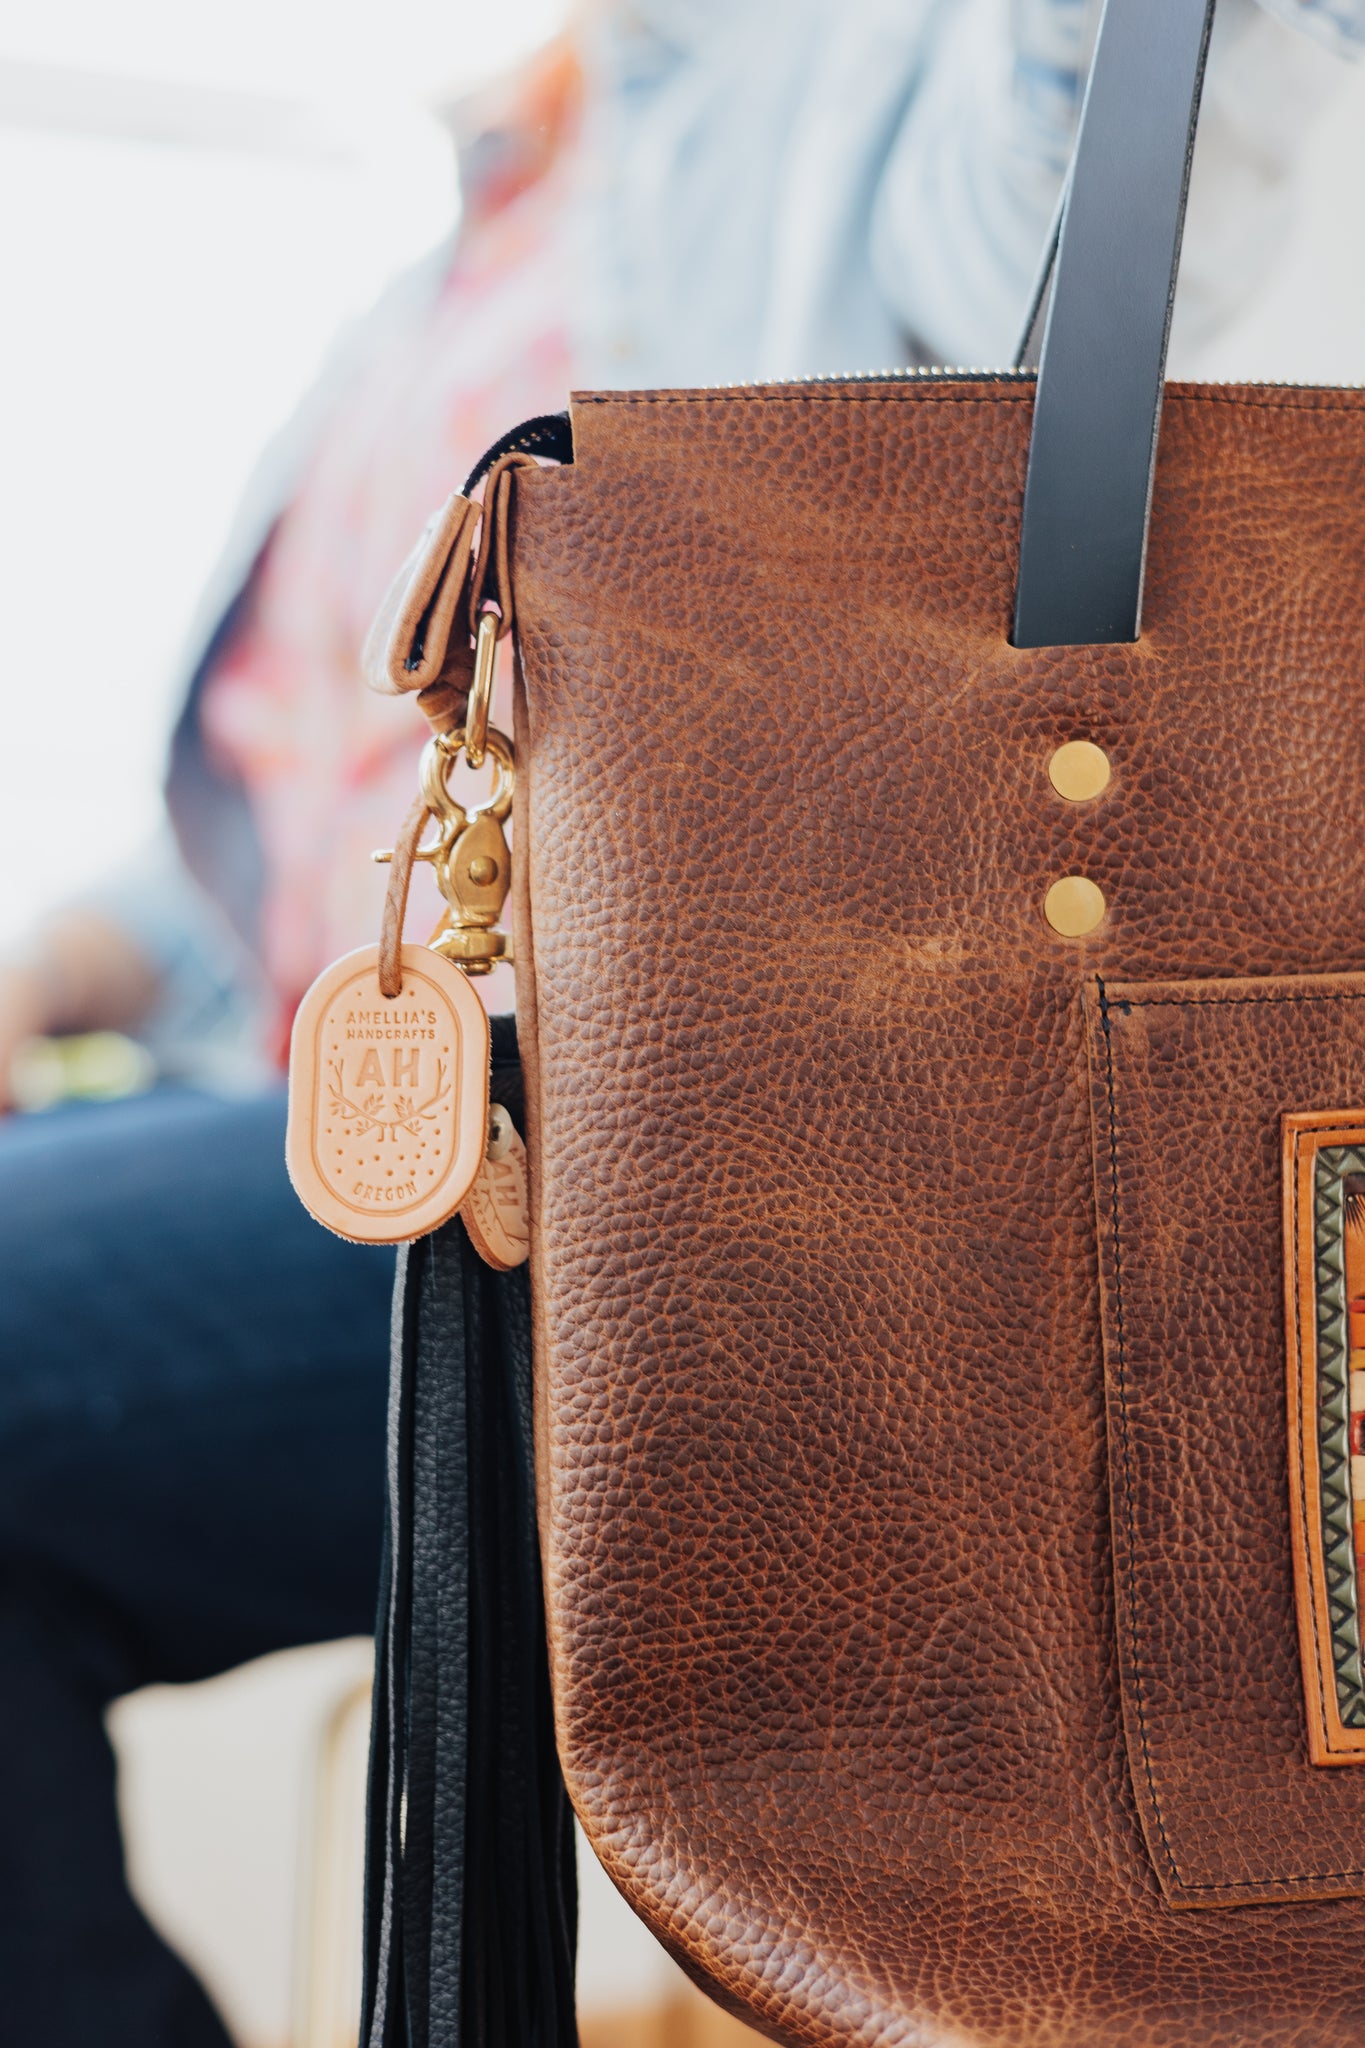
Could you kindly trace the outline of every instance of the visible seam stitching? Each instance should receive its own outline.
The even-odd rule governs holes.
[[[1291,1302],[1296,1340],[1292,1348],[1294,1386],[1293,1443],[1301,1526],[1308,1544],[1308,1507],[1306,1493],[1306,1461],[1304,1453],[1302,1415],[1304,1393],[1302,1363],[1297,1335],[1300,1327],[1301,1303],[1297,1256],[1301,1218],[1298,1164],[1300,1141],[1296,1132],[1291,1156],[1292,1174],[1292,1233],[1294,1256],[1291,1262]],[[1315,1674],[1324,1730],[1328,1721],[1319,1622],[1315,1603],[1310,1603],[1316,1652],[1314,1659]],[[1340,1875],[1363,1875],[1357,1871]]]
[[[1117,1126],[1113,1050],[1107,993],[1102,978],[1097,976],[1102,1028],[1105,1037],[1111,1186],[1111,1227],[1114,1257],[1119,1397],[1124,1478],[1124,1506],[1128,1535],[1129,1629],[1132,1651],[1136,1700],[1144,1768],[1162,1845],[1176,1885],[1182,1888],[1186,1885],[1169,1840],[1153,1770],[1146,1720],[1134,1558],[1136,1543],[1131,1474],[1126,1359],[1126,1337],[1123,1302]]]
[[[799,388],[788,391],[712,390],[702,389],[673,392],[599,392],[576,395],[574,405],[653,405],[833,403],[902,404],[912,392],[916,403],[927,405],[968,405],[1033,404],[1034,386],[1025,382],[1018,391],[1000,388],[988,394],[931,390],[909,379],[896,391],[852,389],[846,385],[824,390]],[[1365,392],[1327,390],[1295,394],[1247,396],[1216,392],[1173,393],[1166,403],[1173,406],[1202,404],[1231,406],[1251,410],[1285,410],[1334,416],[1365,410]]]
[[[1111,1180],[1119,1389],[1126,1521],[1129,1541],[1128,1572],[1133,1669],[1144,1769],[1163,1847],[1178,1890],[1194,1892],[1265,1892],[1302,1884],[1364,1878],[1365,1869],[1353,1868],[1322,1872],[1295,1873],[1278,1878],[1193,1883],[1182,1876],[1171,1847],[1155,1781],[1146,1724],[1134,1560],[1134,1530],[1127,1395],[1126,1352],[1119,1217],[1119,1177],[1113,1044],[1109,1013],[1112,1006],[1126,1011],[1139,1008],[1236,1006],[1251,1003],[1365,1000],[1365,992],[1325,992],[1319,995],[1250,997],[1159,998],[1149,1001],[1121,998],[1111,1006],[1102,977],[1096,977],[1105,1043]]]
[[[1357,991],[1330,991],[1296,994],[1287,993],[1262,996],[1214,996],[1170,998],[1131,998],[1124,996],[1115,999],[1114,1006],[1125,1011],[1149,1008],[1263,1005],[1281,1003],[1336,1002],[1365,1000],[1365,990]]]
[[[822,392],[800,390],[791,392],[705,391],[608,393],[588,394],[573,402],[584,405],[653,405],[657,406],[732,403],[755,405],[783,405],[797,403],[904,404],[906,393],[883,391],[852,392],[845,388]],[[1032,387],[1015,392],[1001,390],[993,394],[935,392],[930,394],[908,384],[906,389],[916,389],[916,402],[927,405],[988,406],[1003,404],[1033,403]]]

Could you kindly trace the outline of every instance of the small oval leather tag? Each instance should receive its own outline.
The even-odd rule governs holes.
[[[526,1147],[504,1107],[493,1103],[489,1113],[489,1135],[484,1161],[460,1212],[475,1250],[488,1265],[499,1271],[510,1271],[527,1261],[530,1246],[529,1187]]]
[[[363,947],[337,961],[320,975],[302,1000],[292,1032],[286,1158],[293,1186],[314,1218],[345,1239],[387,1245],[426,1235],[457,1212],[481,1169],[486,1148],[490,1037],[486,1011],[464,973],[424,946],[402,946],[402,994],[387,1000],[379,988],[377,946]]]

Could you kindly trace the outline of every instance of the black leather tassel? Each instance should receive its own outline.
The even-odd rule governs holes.
[[[577,2048],[573,1987],[576,1913],[573,1829],[554,1744],[535,1518],[529,1292],[524,1271],[496,1276],[477,1258],[459,1221],[409,1247],[400,1260],[395,1301],[390,1408],[387,1538],[379,1613],[369,1791],[364,1992],[360,2048]],[[519,1121],[519,1077],[507,1061],[507,1026],[495,1026],[494,1093]]]

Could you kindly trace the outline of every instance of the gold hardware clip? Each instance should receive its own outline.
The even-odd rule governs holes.
[[[513,746],[504,734],[486,724],[486,695],[481,709],[484,723],[480,765],[491,756],[495,772],[490,795],[467,809],[456,800],[448,788],[449,773],[461,753],[473,764],[467,726],[429,740],[423,750],[420,768],[421,795],[438,823],[435,837],[417,850],[415,857],[432,863],[447,907],[427,945],[470,975],[482,975],[512,956],[510,935],[497,929],[511,885],[511,853],[502,825],[511,810],[515,781]],[[372,855],[379,863],[391,859],[391,849]],[[496,635],[496,615],[484,614],[492,622],[489,643]],[[485,637],[481,620],[480,650]]]

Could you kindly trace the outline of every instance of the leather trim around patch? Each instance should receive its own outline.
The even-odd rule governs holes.
[[[1364,1111],[1287,1114],[1282,1120],[1285,1218],[1285,1277],[1293,1560],[1311,1761],[1324,1766],[1365,1763],[1365,1670],[1363,1666],[1361,1561],[1365,1558],[1365,1350],[1365,1115]]]

